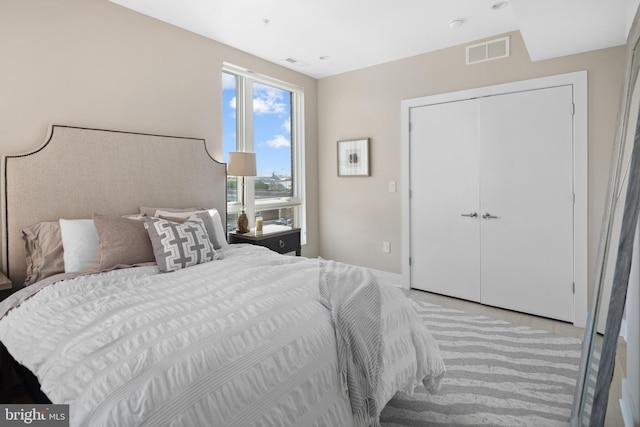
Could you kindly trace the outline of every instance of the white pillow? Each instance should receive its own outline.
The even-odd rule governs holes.
[[[221,221],[221,217],[217,209],[213,208],[214,209],[207,209],[212,218],[214,224],[216,243],[221,247],[225,247],[229,245],[226,239],[226,234],[225,229]]]
[[[219,249],[228,246],[223,226],[221,221],[221,217],[217,209],[213,208],[205,211],[209,214],[212,220],[214,229],[213,236],[209,236],[210,239],[215,249]],[[154,217],[169,217],[182,218],[186,219],[195,214],[203,213],[205,210],[175,212],[160,210],[156,210]]]
[[[91,265],[96,259],[99,242],[98,235],[93,220],[89,219],[74,220],[60,219],[59,221],[63,248],[64,252],[64,264],[66,273],[82,271]]]

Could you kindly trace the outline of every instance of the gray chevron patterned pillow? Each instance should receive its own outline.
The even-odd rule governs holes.
[[[181,224],[163,219],[151,217],[145,219],[146,226],[153,248],[155,260],[158,265],[160,272],[170,272],[219,258],[208,237],[203,221],[198,218],[191,219]]]

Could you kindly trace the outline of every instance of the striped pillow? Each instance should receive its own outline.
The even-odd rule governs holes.
[[[190,219],[181,224],[163,219],[151,217],[146,217],[145,222],[153,248],[154,256],[160,272],[170,272],[198,264],[211,261],[219,258],[209,240],[203,221],[198,218]]]

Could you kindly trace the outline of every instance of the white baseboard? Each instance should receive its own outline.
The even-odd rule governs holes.
[[[622,319],[621,323],[620,332],[620,336],[625,340],[623,341],[627,342],[627,324],[626,319]]]
[[[622,397],[619,402],[624,422],[624,427],[640,427],[640,408],[637,407],[637,400],[634,400],[631,391],[628,380],[623,378],[622,383]]]
[[[401,274],[372,269],[370,270],[376,278],[380,278],[389,282],[401,288],[406,289],[410,289],[409,281],[405,279],[405,277]]]

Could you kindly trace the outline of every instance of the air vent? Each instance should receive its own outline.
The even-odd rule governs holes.
[[[471,64],[508,57],[510,55],[509,42],[509,37],[504,37],[479,44],[467,46],[466,51],[466,63]]]
[[[285,59],[285,61],[290,63],[299,67],[304,67],[308,66],[308,64],[304,62],[299,60],[292,57],[289,57]]]

